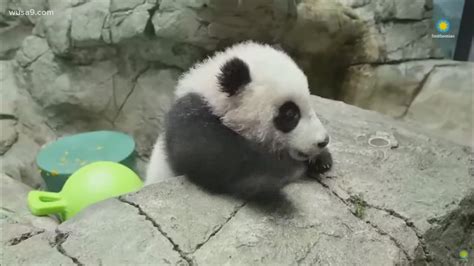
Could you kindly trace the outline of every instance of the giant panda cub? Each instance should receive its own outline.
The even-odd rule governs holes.
[[[303,72],[287,54],[270,46],[251,42],[245,42],[233,46],[196,65],[181,77],[177,85],[175,102],[167,114],[165,121],[165,129],[156,142],[149,164],[145,184],[155,183],[173,176],[184,175],[191,181],[211,192],[231,194],[246,198],[257,198],[278,194],[282,187],[307,173],[318,174],[329,170],[332,165],[332,159],[327,147],[329,140],[328,134],[311,105],[307,79]]]

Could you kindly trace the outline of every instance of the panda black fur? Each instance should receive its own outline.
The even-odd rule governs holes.
[[[269,46],[250,42],[246,42],[229,48],[197,65],[181,77],[177,85],[176,100],[166,117],[164,133],[157,140],[150,161],[147,173],[146,184],[155,183],[173,176],[184,175],[193,182],[213,192],[230,194],[246,197],[259,197],[278,193],[283,186],[307,173],[316,174],[327,171],[332,165],[332,158],[326,147],[329,140],[326,131],[317,117],[310,104],[310,96],[306,77],[289,56]]]

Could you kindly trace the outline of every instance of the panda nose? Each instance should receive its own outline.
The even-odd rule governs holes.
[[[320,149],[324,148],[328,145],[329,141],[329,136],[326,136],[324,140],[322,142],[318,142],[317,145]]]

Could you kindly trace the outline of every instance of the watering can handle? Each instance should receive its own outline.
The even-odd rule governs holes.
[[[30,191],[28,195],[28,205],[31,212],[35,215],[40,216],[52,214],[61,212],[66,208],[66,203],[59,193],[50,192],[42,191]]]

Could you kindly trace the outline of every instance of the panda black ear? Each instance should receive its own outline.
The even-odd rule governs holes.
[[[240,59],[235,57],[227,61],[221,68],[221,72],[218,76],[218,80],[221,90],[231,96],[235,95],[242,87],[251,82],[250,73],[248,66],[244,61]]]

